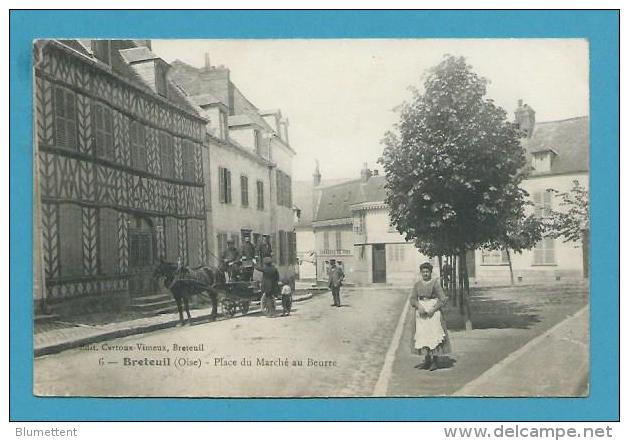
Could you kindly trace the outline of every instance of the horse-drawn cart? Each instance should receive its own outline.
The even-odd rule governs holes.
[[[233,316],[239,311],[244,315],[248,313],[251,302],[260,301],[261,297],[261,291],[259,282],[253,281],[231,281],[215,285],[214,288],[218,293],[219,303],[222,307],[224,312],[229,316]]]

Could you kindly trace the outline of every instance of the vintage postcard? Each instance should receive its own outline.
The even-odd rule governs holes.
[[[585,39],[102,40],[88,39],[41,39],[33,42],[34,188],[34,356],[33,393],[38,396],[123,397],[583,397],[589,394],[590,359],[589,304],[589,46]]]

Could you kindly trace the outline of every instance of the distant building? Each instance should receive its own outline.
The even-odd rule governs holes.
[[[293,277],[297,260],[296,252],[295,219],[292,184],[292,161],[295,155],[288,138],[288,120],[283,117],[280,110],[261,110],[248,100],[231,80],[229,68],[212,66],[207,55],[204,68],[197,68],[177,60],[172,63],[171,78],[187,92],[190,101],[196,105],[199,111],[208,121],[205,129],[209,155],[204,164],[207,200],[208,242],[212,261],[216,263],[231,238],[240,247],[245,237],[250,236],[254,243],[261,240],[261,234],[269,234],[274,252],[273,257],[280,270],[282,277]]]
[[[379,176],[377,171],[368,169],[366,163],[362,169],[360,178],[337,184],[315,188],[313,230],[314,234],[318,278],[326,279],[330,259],[340,260],[348,282],[359,284],[383,283],[410,284],[416,279],[420,263],[429,259],[419,253],[412,243],[408,243],[391,225],[385,200],[385,176]]]
[[[585,188],[589,188],[589,118],[585,116],[556,121],[542,122],[535,122],[535,113],[533,109],[520,101],[514,117],[524,133],[523,146],[526,150],[528,164],[531,168],[530,176],[522,183],[522,188],[529,193],[535,215],[544,218],[551,209],[560,210],[555,194],[548,189],[560,192],[568,192],[576,181]],[[563,239],[554,239],[546,237],[539,242],[533,250],[519,254],[511,253],[514,276],[525,282],[561,279],[579,279],[588,275],[588,241],[583,245],[575,243],[564,243]],[[495,283],[508,282],[510,278],[506,251],[491,251],[477,250],[475,254],[475,278],[478,283]]]
[[[169,64],[152,53],[149,40],[40,40],[35,43],[35,142],[37,147],[36,176],[37,223],[40,233],[34,238],[37,252],[35,302],[37,308],[76,312],[97,308],[120,309],[143,297],[159,306],[154,295],[163,290],[152,277],[155,262],[162,258],[175,261],[179,258],[194,265],[205,262],[207,257],[204,185],[201,157],[207,153],[205,145],[205,120],[177,86],[168,79]]]

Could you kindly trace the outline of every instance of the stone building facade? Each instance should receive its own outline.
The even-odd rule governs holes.
[[[197,68],[177,60],[172,63],[171,78],[183,88],[207,120],[205,130],[209,157],[204,161],[206,189],[208,204],[207,220],[210,261],[216,263],[226,246],[227,239],[232,239],[239,247],[246,236],[251,236],[254,242],[259,241],[262,234],[270,235],[274,251],[273,256],[283,278],[294,279],[296,260],[295,212],[293,204],[292,175],[292,161],[295,155],[288,138],[288,122],[282,115],[280,110],[261,110],[248,100],[231,80],[229,69],[222,66],[211,66],[207,57],[204,68]]]

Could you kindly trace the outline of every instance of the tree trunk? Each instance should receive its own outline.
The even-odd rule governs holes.
[[[451,278],[450,283],[454,300],[454,302],[455,306],[458,302],[459,303],[457,287],[457,276],[456,278],[457,273],[456,268],[457,270],[456,259],[454,256],[450,256],[451,262]]]
[[[468,331],[473,329],[471,319],[471,314],[469,302],[469,297],[470,293],[469,286],[469,279],[467,267],[465,247],[463,250],[460,255],[461,279],[463,286],[461,290],[461,306],[462,314],[465,325],[465,329]]]
[[[508,248],[505,248],[507,254],[509,267],[510,275],[510,280],[512,287],[514,284],[514,278],[512,264],[511,255]]]
[[[438,258],[439,271],[440,279],[440,283],[442,288],[444,287],[443,278],[443,269],[442,271],[443,265],[443,259],[441,255],[439,255]]]

